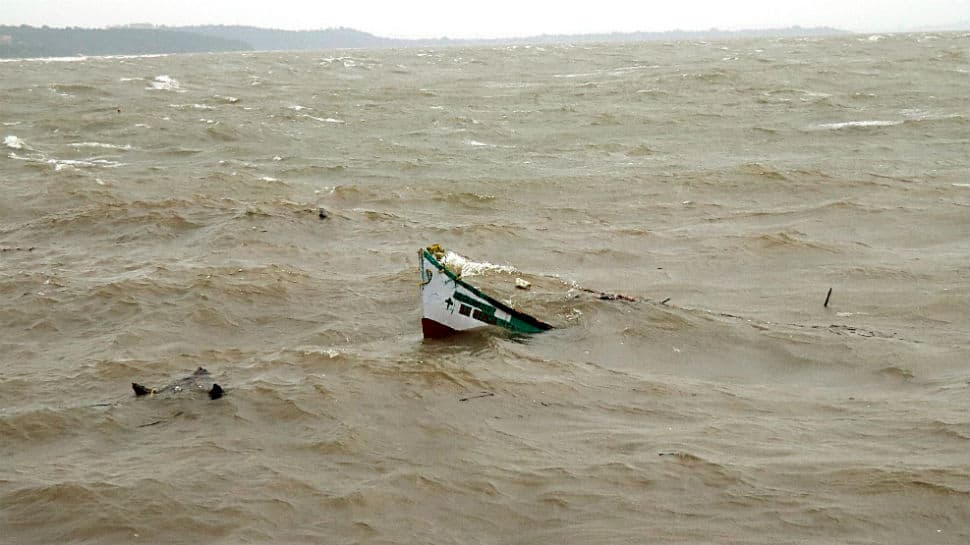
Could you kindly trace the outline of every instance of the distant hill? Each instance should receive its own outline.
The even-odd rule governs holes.
[[[320,30],[300,31],[279,30],[245,26],[205,25],[207,26],[171,27],[172,30],[202,35],[227,40],[246,42],[252,49],[265,51],[286,50],[314,50],[325,49],[402,47],[407,45],[408,41],[383,38],[364,32],[347,28],[333,28]]]
[[[0,26],[0,58],[61,57],[84,55],[131,55],[161,53],[183,53],[251,50],[252,46],[242,41],[164,28],[121,28],[101,29],[32,27],[23,25],[19,26]]]
[[[721,30],[714,28],[707,30],[694,31],[676,30],[660,32],[623,32],[570,35],[543,35],[519,38],[480,40],[456,40],[442,39],[420,42],[426,44],[488,44],[503,43],[524,44],[555,43],[598,42],[677,41],[684,40],[722,40],[771,37],[794,37],[840,35],[851,34],[851,32],[828,27],[806,28],[795,26],[786,28],[741,30],[735,31]]]
[[[546,35],[518,38],[465,40],[444,38],[425,40],[409,40],[384,38],[350,28],[335,28],[307,31],[276,30],[253,27],[212,25],[184,27],[167,27],[140,25],[102,29],[32,27],[22,26],[0,26],[0,58],[61,57],[84,55],[121,55],[262,50],[318,50],[352,48],[427,47],[513,44],[533,44],[664,40],[668,41],[706,39],[713,40],[764,37],[786,37],[849,34],[838,29],[793,27],[781,29],[730,31],[721,30],[617,33],[576,35]]]
[[[811,28],[794,27],[779,29],[728,31],[713,29],[702,31],[639,32],[623,33],[542,35],[517,38],[483,39],[415,39],[411,40],[384,38],[360,31],[346,28],[335,28],[311,31],[290,31],[241,26],[209,26],[174,27],[179,31],[196,33],[221,38],[246,42],[257,50],[292,50],[354,48],[425,47],[512,44],[564,43],[577,42],[608,42],[662,40],[751,38],[758,37],[785,37],[846,34],[849,32],[827,27]]]

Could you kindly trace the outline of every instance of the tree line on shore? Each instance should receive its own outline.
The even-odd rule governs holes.
[[[147,25],[135,25],[99,29],[72,27],[58,28],[21,26],[0,26],[0,58],[19,58],[124,55],[243,51],[316,50],[354,48],[423,47],[470,45],[527,44],[586,42],[752,38],[839,34],[845,32],[830,28],[809,28],[793,27],[782,29],[727,31],[720,30],[616,33],[577,35],[546,35],[517,38],[464,40],[446,38],[412,40],[385,38],[357,30],[345,28],[300,31],[269,29],[245,26],[210,25],[186,27],[171,27]]]

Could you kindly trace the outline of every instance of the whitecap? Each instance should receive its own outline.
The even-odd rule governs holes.
[[[302,117],[308,118],[317,121],[325,123],[338,124],[344,124],[346,121],[338,119],[332,118],[321,118],[312,116],[307,114],[303,114]]]
[[[855,121],[819,124],[816,128],[824,129],[837,130],[847,128],[885,127],[898,125],[904,123],[900,121],[871,120],[866,120],[862,121]]]
[[[122,150],[127,151],[132,149],[130,144],[123,145],[95,142],[77,142],[69,144],[69,145],[76,148],[98,148]]]
[[[125,165],[125,163],[98,158],[80,159],[82,160],[47,158],[41,154],[36,154],[33,156],[21,156],[12,152],[7,156],[12,159],[35,163],[47,164],[53,166],[56,172],[68,167],[78,168],[83,167],[117,168]]]
[[[7,135],[4,140],[4,145],[9,148],[14,149],[24,149],[26,145],[23,140],[18,137],[14,135]]]
[[[814,98],[828,98],[832,96],[831,94],[822,92],[805,90],[798,91],[805,97]]]
[[[42,62],[46,63],[53,62],[76,62],[85,61],[90,58],[86,56],[76,56],[74,57],[50,57],[28,58],[16,58],[0,59],[0,62]]]
[[[486,262],[478,262],[472,261],[452,251],[447,251],[441,262],[457,274],[464,276],[473,276],[489,272],[515,273],[518,272],[514,267],[506,265],[497,265]]]
[[[169,107],[180,110],[190,108],[198,110],[210,111],[215,109],[214,107],[204,104],[194,103],[196,104],[169,104]]]
[[[570,79],[584,77],[592,77],[597,74],[591,73],[571,73],[569,74],[557,74],[553,75],[553,78],[562,79]]]
[[[152,54],[114,55],[95,55],[89,56],[83,55],[63,57],[40,57],[18,58],[10,58],[0,59],[0,62],[40,62],[44,63],[59,62],[82,62],[90,60],[119,60],[149,58],[165,57],[170,55],[166,53],[154,53]]]
[[[159,75],[154,78],[154,80],[150,82],[150,86],[145,88],[147,90],[172,90],[176,91],[180,90],[180,82],[177,80],[167,75]]]
[[[48,159],[45,162],[54,166],[56,170],[60,170],[65,167],[69,166],[74,167],[95,167],[112,168],[124,166],[124,163],[102,159],[74,160]]]
[[[475,140],[466,140],[464,144],[475,147],[497,147],[493,144],[490,144],[482,142]]]

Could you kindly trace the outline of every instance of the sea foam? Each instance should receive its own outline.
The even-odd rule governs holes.
[[[863,121],[855,121],[820,124],[816,126],[821,129],[836,130],[847,128],[856,128],[879,127],[894,126],[904,123],[901,121],[872,120],[865,120]]]
[[[14,149],[25,149],[25,142],[18,137],[14,135],[9,135],[4,138],[4,145],[9,148]]]
[[[146,87],[146,90],[167,90],[180,91],[180,82],[177,80],[167,75],[160,75],[155,77],[153,81],[149,82],[149,87]]]
[[[447,251],[441,262],[458,275],[467,276],[473,276],[489,272],[513,273],[518,272],[514,267],[503,265],[497,265],[486,262],[478,262],[472,261],[452,251]]]
[[[69,145],[76,148],[95,148],[112,149],[128,151],[132,149],[130,144],[123,145],[95,142],[77,142],[69,144]]]

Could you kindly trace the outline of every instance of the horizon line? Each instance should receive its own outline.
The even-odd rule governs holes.
[[[947,24],[925,25],[918,27],[877,30],[873,29],[850,29],[826,25],[804,26],[797,24],[780,26],[720,28],[710,27],[706,29],[694,28],[677,28],[661,30],[621,30],[570,32],[545,32],[519,35],[457,36],[440,35],[436,36],[410,37],[377,34],[373,32],[349,26],[339,26],[293,29],[233,23],[204,23],[181,25],[160,24],[145,22],[137,22],[100,26],[60,26],[0,23],[0,27],[25,27],[41,29],[62,30],[76,29],[81,30],[146,29],[170,30],[189,29],[208,26],[246,28],[279,32],[320,32],[336,30],[346,30],[363,33],[376,38],[405,41],[438,41],[442,40],[469,41],[523,40],[534,38],[564,36],[593,36],[649,34],[700,33],[736,33],[781,31],[798,29],[808,31],[832,31],[836,33],[855,34],[877,33],[882,34],[890,34],[920,32],[958,32],[970,30],[970,19]]]

